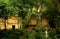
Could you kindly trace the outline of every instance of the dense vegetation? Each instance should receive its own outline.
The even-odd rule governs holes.
[[[51,29],[47,30],[48,32],[48,37],[46,37],[45,29],[44,28],[42,29],[38,29],[36,26],[35,28],[29,31],[27,30],[29,29],[24,29],[20,30],[22,29],[16,30],[0,30],[0,39],[59,39],[60,37],[59,36],[59,32],[55,33],[57,32]]]
[[[5,22],[4,23],[5,23],[5,27],[6,27],[6,21],[8,17],[10,17],[10,16],[14,16],[15,14],[18,14],[18,17],[21,17],[23,20],[25,20],[25,16],[29,14],[33,14],[33,13],[36,13],[39,14],[39,16],[43,16],[44,15],[47,16],[47,19],[48,19],[50,25],[52,28],[55,28],[57,26],[57,28],[55,32],[53,29],[49,29],[49,30],[47,30],[49,34],[48,34],[49,36],[48,36],[48,39],[56,39],[59,38],[59,35],[58,34],[60,34],[60,21],[59,21],[60,20],[60,11],[59,11],[58,5],[60,3],[56,2],[56,0],[0,0],[0,18],[4,18],[4,20]],[[45,37],[45,33],[44,33],[45,31],[44,27],[43,29],[41,29],[36,27],[32,30],[28,31],[28,29],[25,28],[21,30],[20,28],[19,30],[0,30],[0,39],[45,39],[46,37]],[[45,9],[43,10],[43,9]],[[44,8],[45,7],[45,8]],[[25,26],[25,25],[24,25]]]

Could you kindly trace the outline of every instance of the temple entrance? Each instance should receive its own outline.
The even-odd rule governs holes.
[[[12,25],[12,29],[15,29],[15,25]]]

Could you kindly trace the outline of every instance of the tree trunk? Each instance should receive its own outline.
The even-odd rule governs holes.
[[[6,19],[4,17],[4,21],[5,31],[6,29]]]

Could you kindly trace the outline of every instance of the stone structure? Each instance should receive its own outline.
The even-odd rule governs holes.
[[[26,24],[28,29],[32,29],[34,27],[38,25],[38,15],[35,13],[31,14],[28,14],[25,19],[26,19]]]
[[[6,21],[6,29],[17,29],[22,28],[22,20],[15,16],[13,16],[9,17]],[[4,23],[4,19],[1,18],[0,21],[0,29],[5,29]]]
[[[13,16],[13,17],[8,18],[7,20],[6,27],[8,29],[12,29],[10,28],[14,29],[18,29],[21,28],[22,24],[21,20],[18,20],[18,17]]]
[[[29,28],[33,28],[33,27],[37,26],[38,22],[38,15],[37,14],[34,14],[30,15],[30,20],[29,18],[28,26]]]
[[[3,18],[0,18],[0,29],[5,29],[4,22]]]
[[[45,29],[49,29],[50,27],[49,23],[47,19],[47,16],[43,15],[41,17],[41,23],[43,27],[44,25]]]
[[[44,26],[47,28],[45,29],[49,28],[49,24],[45,16],[42,16],[42,17],[37,14],[29,14],[31,15],[27,16],[26,20],[27,19],[26,21],[28,22],[26,22],[29,29],[32,29],[37,26],[41,27]],[[13,16],[9,17],[6,21],[6,29],[18,29],[23,27],[22,24],[23,26],[22,19],[20,17],[16,16]],[[4,23],[4,19],[2,17],[0,20],[0,29],[5,29]],[[39,18],[40,17],[42,18]]]
[[[49,24],[47,18],[44,16],[40,16],[37,14],[31,14],[29,18],[28,16],[29,20],[28,18],[28,28],[31,29],[32,29],[37,26],[39,27],[43,27],[44,26],[47,30],[49,28]]]

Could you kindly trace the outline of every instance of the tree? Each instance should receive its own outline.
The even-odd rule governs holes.
[[[6,28],[6,21],[7,17],[6,14],[7,14],[5,10],[5,6],[0,6],[1,11],[2,10],[0,14],[0,17],[4,18],[5,22],[4,20],[5,26],[5,30]]]
[[[2,1],[2,3],[0,3],[1,4],[0,7],[0,11],[1,9],[0,13],[0,17],[3,18],[4,18],[4,22],[5,28],[6,30],[6,22],[7,18],[15,14],[16,13],[12,13],[14,12],[14,7],[9,5],[10,4],[7,4],[9,1],[6,3],[4,2],[6,1]],[[1,1],[0,0],[0,2],[1,2]],[[12,9],[12,7],[13,7],[13,8]]]

